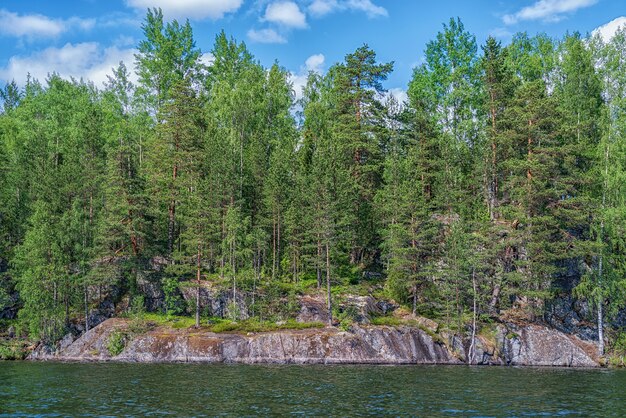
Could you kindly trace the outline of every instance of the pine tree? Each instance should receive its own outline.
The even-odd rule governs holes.
[[[331,97],[334,113],[333,135],[337,138],[341,147],[338,151],[351,174],[353,186],[351,210],[354,214],[351,236],[350,264],[364,266],[372,264],[377,240],[376,234],[377,228],[374,214],[373,201],[375,193],[380,183],[382,155],[380,130],[384,130],[380,122],[383,108],[376,95],[384,92],[382,85],[393,69],[393,63],[377,63],[375,52],[365,44],[353,53],[346,55],[344,63],[335,66],[328,71],[332,86]]]
[[[195,79],[200,68],[199,62],[200,51],[196,48],[191,27],[188,21],[182,26],[175,20],[166,24],[163,21],[163,15],[160,9],[150,9],[142,27],[145,38],[140,44],[135,58],[140,82],[138,90],[138,94],[143,96],[155,115],[159,125],[163,125],[165,114],[162,107],[171,99],[175,86],[186,78]],[[150,167],[146,167],[150,173],[151,181],[153,186],[159,185],[161,201],[157,205],[167,207],[167,234],[166,247],[169,255],[174,251],[174,242],[177,238],[176,211],[176,198],[172,192],[178,176],[177,158],[168,158],[166,148],[171,145],[177,151],[176,137],[166,139],[157,135],[153,140],[151,146],[161,158],[152,158]],[[171,177],[169,183],[163,187],[167,177]],[[161,199],[166,199],[166,203]]]
[[[175,144],[174,164],[177,168],[176,183],[170,183],[172,200],[175,200],[179,210],[178,223],[179,234],[177,246],[173,254],[173,264],[166,269],[168,274],[174,275],[174,279],[195,279],[196,294],[195,307],[196,328],[200,326],[200,295],[202,278],[205,274],[203,263],[208,247],[208,234],[210,230],[210,212],[204,208],[203,195],[207,194],[206,169],[207,162],[204,146],[205,142],[203,120],[200,111],[202,107],[198,97],[191,87],[189,78],[173,86],[172,99],[164,108],[164,120],[168,121],[163,126],[163,135],[172,138]]]

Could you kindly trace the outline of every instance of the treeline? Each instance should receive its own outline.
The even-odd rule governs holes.
[[[165,22],[160,10],[151,10],[146,17],[136,59],[139,82],[134,86],[126,66],[120,64],[101,91],[89,83],[50,76],[43,84],[31,78],[23,89],[10,82],[2,92],[3,112],[0,116],[0,258],[9,264],[0,289],[17,288],[23,306],[19,315],[34,335],[55,339],[72,318],[84,318],[102,295],[98,291],[122,276],[126,291],[136,294],[136,275],[157,257],[167,261],[163,286],[171,294],[178,286],[198,286],[208,282],[231,289],[234,301],[241,289],[258,297],[249,304],[269,304],[288,283],[306,283],[327,293],[329,306],[333,287],[381,280],[388,295],[417,313],[445,319],[451,326],[493,317],[507,310],[528,316],[539,315],[562,281],[574,278],[574,296],[588,302],[599,325],[625,303],[626,248],[626,30],[621,30],[608,42],[571,33],[560,40],[518,33],[506,47],[490,37],[481,47],[458,19],[452,19],[426,47],[424,63],[414,69],[406,103],[399,103],[382,88],[394,64],[378,62],[374,51],[364,44],[322,75],[310,72],[302,99],[296,103],[288,72],[277,64],[264,69],[245,46],[222,33],[215,38],[210,66],[202,63],[189,23]]]

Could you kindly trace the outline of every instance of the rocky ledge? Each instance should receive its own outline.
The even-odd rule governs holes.
[[[415,327],[397,326],[356,326],[348,331],[331,328],[316,328],[301,330],[238,334],[214,333],[205,330],[158,328],[125,339],[115,355],[111,354],[111,340],[126,334],[128,323],[121,319],[109,319],[74,341],[69,335],[54,349],[40,346],[29,356],[31,360],[155,362],[258,363],[291,364],[468,364],[468,342],[456,337],[436,334]],[[511,325],[497,327],[493,338],[478,337],[473,348],[472,364],[545,366],[598,367],[598,362],[594,355],[595,346],[579,339],[539,325],[516,326]]]

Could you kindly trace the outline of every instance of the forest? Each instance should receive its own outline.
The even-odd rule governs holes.
[[[127,64],[120,63],[102,89],[87,80],[64,79],[53,73],[45,80],[29,79],[24,87],[11,82],[1,90],[0,137],[0,311],[13,309],[23,332],[48,342],[61,338],[73,322],[90,329],[89,314],[108,298],[127,299],[128,308],[151,309],[139,283],[146,271],[158,269],[160,290],[166,296],[162,314],[192,316],[198,326],[213,314],[200,308],[200,289],[207,286],[227,292],[233,305],[240,299],[249,317],[275,321],[293,317],[293,299],[302,294],[323,295],[329,309],[343,320],[334,303],[347,294],[369,293],[458,330],[507,316],[540,322],[556,297],[568,297],[585,305],[586,319],[596,331],[600,346],[619,330],[618,316],[626,306],[626,27],[609,40],[573,32],[560,39],[518,32],[506,46],[490,36],[482,46],[457,17],[449,20],[428,44],[407,85],[408,100],[400,104],[383,86],[395,63],[380,61],[365,43],[323,74],[311,72],[298,101],[289,74],[278,62],[265,69],[246,46],[222,32],[216,35],[210,64],[201,59],[189,22],[165,21],[159,8],[148,11],[135,60],[136,84]],[[244,315],[235,305],[228,313],[235,320]],[[195,292],[196,297],[182,300],[181,291]]]

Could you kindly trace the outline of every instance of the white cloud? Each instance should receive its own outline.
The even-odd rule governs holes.
[[[83,19],[76,17],[72,17],[68,19],[53,19],[40,14],[22,15],[0,8],[0,34],[5,35],[29,39],[55,37],[74,28],[85,30],[91,29],[95,24],[95,19]]]
[[[520,21],[537,20],[541,20],[545,22],[556,22],[562,19],[565,14],[572,13],[579,9],[588,7],[596,4],[599,0],[538,0],[532,5],[525,7],[513,14],[508,14],[503,17],[503,22],[508,25],[514,24]]]
[[[496,38],[503,39],[507,39],[512,37],[513,33],[508,30],[504,28],[499,27],[492,29],[489,33],[490,35]]]
[[[408,96],[407,91],[401,88],[393,88],[389,90],[389,94],[393,96],[401,106],[403,104],[408,102]]]
[[[247,33],[248,38],[253,42],[260,43],[275,43],[282,44],[287,42],[286,38],[285,38],[272,29],[262,29],[258,30],[250,29]]]
[[[306,61],[305,62],[305,68],[307,71],[313,71],[318,73],[322,73],[322,68],[325,61],[325,56],[322,54],[315,54],[309,57],[308,57]]]
[[[137,28],[141,27],[143,21],[143,17],[138,16],[120,12],[115,12],[113,13],[98,17],[97,22],[97,26],[101,28],[113,28],[123,26],[128,26],[132,27]]]
[[[306,15],[302,12],[297,4],[291,1],[280,1],[269,4],[265,12],[265,14],[262,20],[294,28],[307,28]]]
[[[212,66],[215,61],[215,57],[212,53],[208,52],[202,54],[199,60],[202,64],[206,65],[207,67]]]
[[[306,85],[307,79],[310,72],[315,72],[322,75],[325,58],[324,54],[316,54],[308,57],[305,61],[304,65],[300,67],[298,73],[290,75],[290,80],[293,86],[295,92],[296,100],[302,99],[303,89]]]
[[[126,0],[127,5],[145,12],[146,9],[154,7],[162,9],[164,14],[169,18],[186,18],[198,20],[209,18],[213,20],[221,19],[226,14],[237,11],[241,6],[244,0]]]
[[[309,5],[308,9],[309,13],[315,16],[321,17],[340,9],[337,0],[315,0]]]
[[[592,36],[599,35],[605,43],[610,41],[618,30],[618,29],[622,28],[626,28],[626,17],[621,16],[605,24],[600,26],[592,31]]]
[[[121,49],[115,46],[103,48],[97,42],[88,42],[75,44],[68,43],[59,48],[53,47],[38,51],[26,56],[14,56],[10,58],[6,67],[0,67],[0,79],[7,81],[14,80],[21,85],[25,84],[27,73],[43,82],[50,73],[55,72],[65,78],[73,77],[93,81],[99,88],[107,80],[106,76],[112,74],[112,69],[118,66],[119,62],[123,61],[133,73],[135,49]]]
[[[309,5],[308,10],[310,14],[316,17],[321,17],[334,12],[343,11],[357,11],[364,12],[370,18],[389,16],[386,9],[380,6],[375,5],[371,0],[315,0]]]

